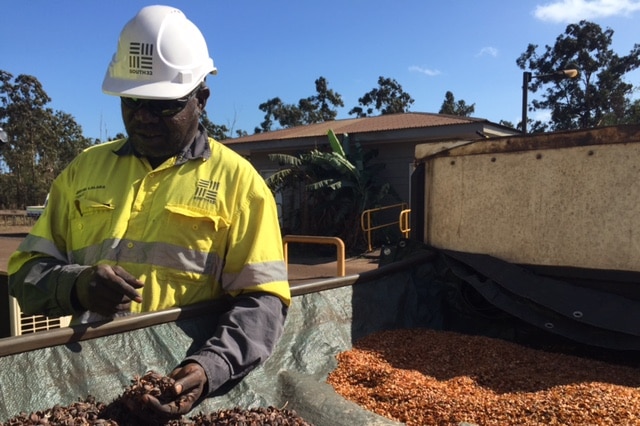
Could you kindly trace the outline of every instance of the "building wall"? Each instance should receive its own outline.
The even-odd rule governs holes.
[[[374,148],[378,150],[378,157],[372,162],[384,164],[385,168],[383,169],[379,178],[380,182],[388,182],[395,190],[400,197],[401,202],[410,203],[410,180],[411,166],[414,161],[414,157],[415,143],[408,143],[406,144],[389,144],[379,145]]]
[[[266,171],[275,170],[279,169],[280,167],[278,163],[270,160],[268,157],[268,153],[251,153],[250,160],[254,167],[260,172]],[[284,152],[276,152],[280,154]]]

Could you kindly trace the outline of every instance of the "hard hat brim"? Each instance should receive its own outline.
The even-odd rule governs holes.
[[[190,86],[183,83],[169,82],[164,81],[154,82],[138,80],[131,80],[115,79],[110,77],[108,71],[103,82],[102,89],[103,93],[110,95],[122,97],[131,97],[143,99],[150,99],[165,100],[178,99],[185,96],[191,92],[210,74],[214,75],[217,74],[217,69],[213,67],[213,69],[201,79],[194,81]]]

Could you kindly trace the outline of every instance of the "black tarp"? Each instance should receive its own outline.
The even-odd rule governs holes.
[[[640,348],[640,273],[626,272],[625,277],[637,279],[635,293],[630,288],[628,279],[616,281],[623,274],[619,271],[593,271],[591,275],[598,276],[598,280],[593,279],[589,286],[563,276],[553,276],[553,268],[545,268],[547,276],[534,272],[535,268],[512,264],[488,255],[465,253],[443,250],[441,254],[442,264],[438,275],[449,273],[449,282],[454,284],[459,290],[469,286],[467,298],[481,301],[478,305],[494,311],[514,324],[519,323],[520,332],[527,330],[529,334],[539,334],[542,340],[551,340],[551,335],[580,345],[608,350],[637,352]],[[587,270],[581,270],[581,275],[587,274]],[[521,323],[512,319],[518,318]]]

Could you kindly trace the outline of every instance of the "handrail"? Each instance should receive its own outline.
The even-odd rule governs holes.
[[[344,242],[338,237],[317,236],[297,235],[287,235],[283,237],[283,248],[285,264],[288,266],[288,243],[295,243],[328,244],[336,245],[337,250],[337,276],[342,277],[346,276],[345,251],[346,253]]]
[[[35,221],[34,218],[27,216],[26,211],[14,212],[8,212],[4,211],[0,213],[0,224],[6,226],[29,226],[33,225]]]
[[[411,229],[410,224],[410,217],[411,209],[405,209],[400,212],[399,221],[400,232],[403,234],[404,238],[409,238]]]
[[[377,212],[394,208],[400,208],[402,212],[408,208],[407,203],[402,203],[376,208],[368,209],[362,212],[361,217],[361,226],[362,230],[366,233],[368,245],[368,251],[370,252],[373,250],[372,245],[371,231],[398,224],[401,222],[399,221],[391,222],[380,225],[372,225],[371,214]]]

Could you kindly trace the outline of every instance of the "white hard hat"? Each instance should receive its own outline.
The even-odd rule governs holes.
[[[199,29],[178,9],[167,6],[155,5],[142,8],[136,16],[127,23],[121,32],[116,51],[109,66],[102,85],[103,92],[111,95],[149,99],[176,99],[187,95],[210,74],[217,72],[203,36]]]

